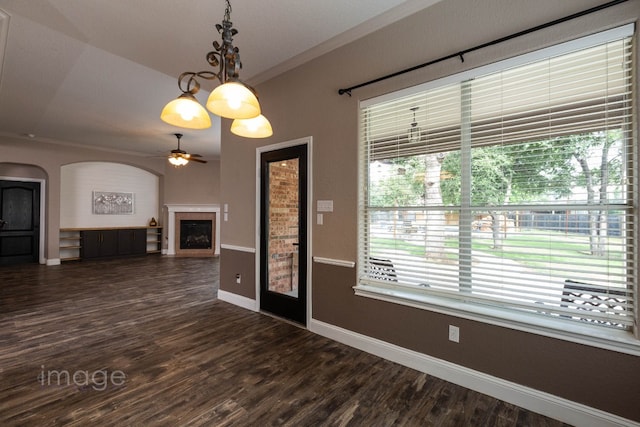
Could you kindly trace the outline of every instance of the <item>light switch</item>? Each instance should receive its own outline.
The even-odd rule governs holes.
[[[322,213],[318,213],[317,216],[317,224],[319,225],[323,225],[323,215]]]
[[[320,212],[333,212],[333,200],[318,200],[317,203],[317,211]]]

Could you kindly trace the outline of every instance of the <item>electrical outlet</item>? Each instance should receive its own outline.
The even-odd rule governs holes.
[[[236,274],[236,284],[240,284],[241,282],[241,274]]]
[[[459,327],[451,325],[449,325],[449,340],[454,342],[459,343],[460,336],[459,333]]]

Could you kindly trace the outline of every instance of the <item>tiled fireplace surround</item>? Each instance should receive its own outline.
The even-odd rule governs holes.
[[[177,233],[176,226],[176,214],[180,213],[179,217],[184,217],[185,213],[215,213],[215,231],[214,238],[215,242],[214,255],[217,256],[220,254],[220,205],[216,204],[206,205],[194,205],[172,204],[165,205],[166,215],[166,222],[165,226],[167,231],[167,248],[163,250],[163,254],[175,256],[176,254],[176,247],[179,243],[176,238]]]

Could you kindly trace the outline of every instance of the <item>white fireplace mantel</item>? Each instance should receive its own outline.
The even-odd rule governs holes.
[[[216,214],[215,229],[216,227],[215,236],[215,256],[220,254],[220,204],[198,205],[172,204],[168,204],[164,206],[167,210],[167,222],[166,226],[167,232],[167,242],[166,255],[175,255],[175,214],[178,212],[213,212]]]

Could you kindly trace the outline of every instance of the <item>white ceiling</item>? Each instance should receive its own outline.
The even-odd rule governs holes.
[[[225,5],[224,0],[0,0],[0,135],[13,136],[58,144],[90,146],[145,155],[160,155],[175,147],[175,132],[184,133],[183,148],[210,158],[218,156],[220,144],[220,122],[214,115],[212,129],[194,131],[172,127],[158,119],[162,107],[180,94],[176,78],[181,72],[207,70],[206,53],[213,49],[212,42],[220,39],[214,25],[222,21]],[[386,25],[427,7],[441,0],[232,0],[231,21],[239,32],[234,38],[234,45],[240,49],[243,66],[240,78],[254,85]],[[200,100],[206,100],[208,86],[197,95]]]

